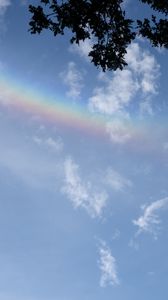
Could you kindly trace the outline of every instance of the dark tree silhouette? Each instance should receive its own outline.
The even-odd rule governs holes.
[[[140,20],[135,20],[127,18],[123,6],[123,0],[51,0],[39,0],[40,5],[36,6],[30,5],[29,10],[32,14],[30,22],[30,31],[32,34],[39,33],[44,29],[50,29],[56,37],[59,34],[63,35],[66,29],[69,29],[72,34],[70,42],[79,44],[80,41],[92,38],[93,44],[92,49],[89,54],[93,63],[98,67],[100,66],[104,71],[109,70],[123,69],[127,64],[124,58],[129,44],[139,35],[148,39],[153,46],[158,47],[163,47],[168,48],[168,0],[139,0],[140,2],[148,4],[151,8],[151,17]]]

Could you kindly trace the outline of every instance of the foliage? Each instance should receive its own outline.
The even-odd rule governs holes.
[[[93,43],[92,49],[89,54],[93,63],[98,67],[100,66],[104,71],[109,70],[123,69],[127,64],[124,58],[129,44],[139,35],[146,38],[151,42],[152,46],[156,46],[168,48],[168,19],[166,18],[168,14],[168,0],[139,0],[140,2],[148,4],[151,8],[154,14],[150,17],[143,20],[133,20],[126,17],[126,13],[123,7],[123,0],[55,0],[39,0],[40,5],[36,6],[30,5],[28,10],[32,13],[32,17],[30,21],[30,31],[32,34],[39,33],[44,29],[48,29],[52,31],[55,36],[64,34],[66,29],[68,29],[72,32],[72,36],[69,42],[79,44],[80,41],[85,41],[85,39],[92,39]],[[160,14],[163,18],[159,18]]]

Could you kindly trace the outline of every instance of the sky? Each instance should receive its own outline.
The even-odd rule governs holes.
[[[168,183],[168,128],[167,124],[168,106],[167,93],[168,62],[166,49],[153,49],[149,43],[141,38],[136,39],[129,47],[126,56],[128,66],[122,71],[104,73],[92,65],[87,55],[91,46],[91,40],[80,43],[79,47],[70,44],[67,36],[54,38],[47,30],[40,35],[30,35],[28,23],[31,18],[27,8],[30,3],[37,4],[39,1],[19,0],[0,0],[0,300],[102,300],[159,299],[166,300],[168,291],[167,281],[168,263],[167,257],[168,249]],[[141,11],[135,1],[130,0],[125,2],[125,6],[131,15],[145,14],[147,8],[141,4]]]

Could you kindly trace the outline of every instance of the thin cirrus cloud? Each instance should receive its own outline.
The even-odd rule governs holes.
[[[113,256],[110,249],[106,244],[103,240],[99,248],[99,259],[98,263],[100,271],[101,271],[100,284],[101,287],[105,287],[108,285],[117,285],[119,284],[119,280],[118,275],[116,261],[115,257]]]
[[[65,182],[63,189],[62,190],[62,191],[70,200],[75,208],[83,208],[88,212],[91,217],[100,217],[107,203],[108,197],[107,193],[104,191],[95,191],[94,187],[93,187],[91,182],[86,181],[82,180],[81,176],[79,174],[79,167],[71,158],[67,158],[64,163],[65,177],[64,183]]]
[[[43,138],[39,136],[35,136],[37,135],[33,136],[33,139],[34,143],[38,145],[38,146],[42,146],[47,148],[52,151],[58,153],[62,151],[63,149],[63,142],[61,138],[59,137],[56,139],[55,139],[52,137]]]
[[[60,73],[60,77],[63,81],[63,83],[67,86],[68,90],[66,93],[67,96],[74,99],[78,99],[80,97],[82,88],[84,87],[83,82],[83,78],[82,74],[77,68],[75,63],[71,61],[71,62],[68,63],[67,69]]]
[[[168,197],[165,197],[165,198],[152,202],[150,205],[146,206],[143,207],[143,213],[138,219],[134,220],[133,219],[133,224],[138,227],[137,235],[139,235],[141,233],[149,233],[153,234],[156,239],[157,237],[157,230],[159,229],[159,225],[161,222],[160,217],[159,219],[158,213],[160,210],[167,209],[168,207]]]
[[[118,191],[122,191],[126,189],[124,188],[128,188],[132,187],[133,184],[132,184],[131,180],[128,179],[124,177],[113,169],[112,168],[108,168],[108,170],[106,172],[105,179],[105,183],[111,187],[113,188],[111,189]]]

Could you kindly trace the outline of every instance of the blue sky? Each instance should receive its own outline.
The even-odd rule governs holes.
[[[28,24],[30,16],[28,12],[28,4],[36,1],[0,0],[0,138],[0,300],[101,300],[114,298],[116,300],[145,299],[167,299],[167,274],[168,268],[167,255],[168,223],[167,219],[168,205],[168,137],[167,118],[168,110],[167,97],[168,89],[167,85],[168,67],[167,52],[162,49],[154,49],[145,41],[139,38],[129,48],[127,54],[128,67],[123,71],[103,73],[92,65],[86,57],[92,43],[87,41],[79,47],[71,46],[66,37],[56,38],[46,31],[39,36],[32,36],[28,31]],[[27,91],[31,90],[34,96],[40,94],[61,101],[66,105],[74,109],[74,117],[77,113],[76,106],[95,117],[103,116],[105,121],[102,126],[103,133],[96,134],[90,124],[90,129],[84,130],[48,120],[39,112],[16,109],[2,83],[4,78],[10,90],[12,83],[22,90],[23,100]],[[130,0],[125,3],[132,16],[138,13],[136,3]],[[145,6],[141,5],[142,15]]]

